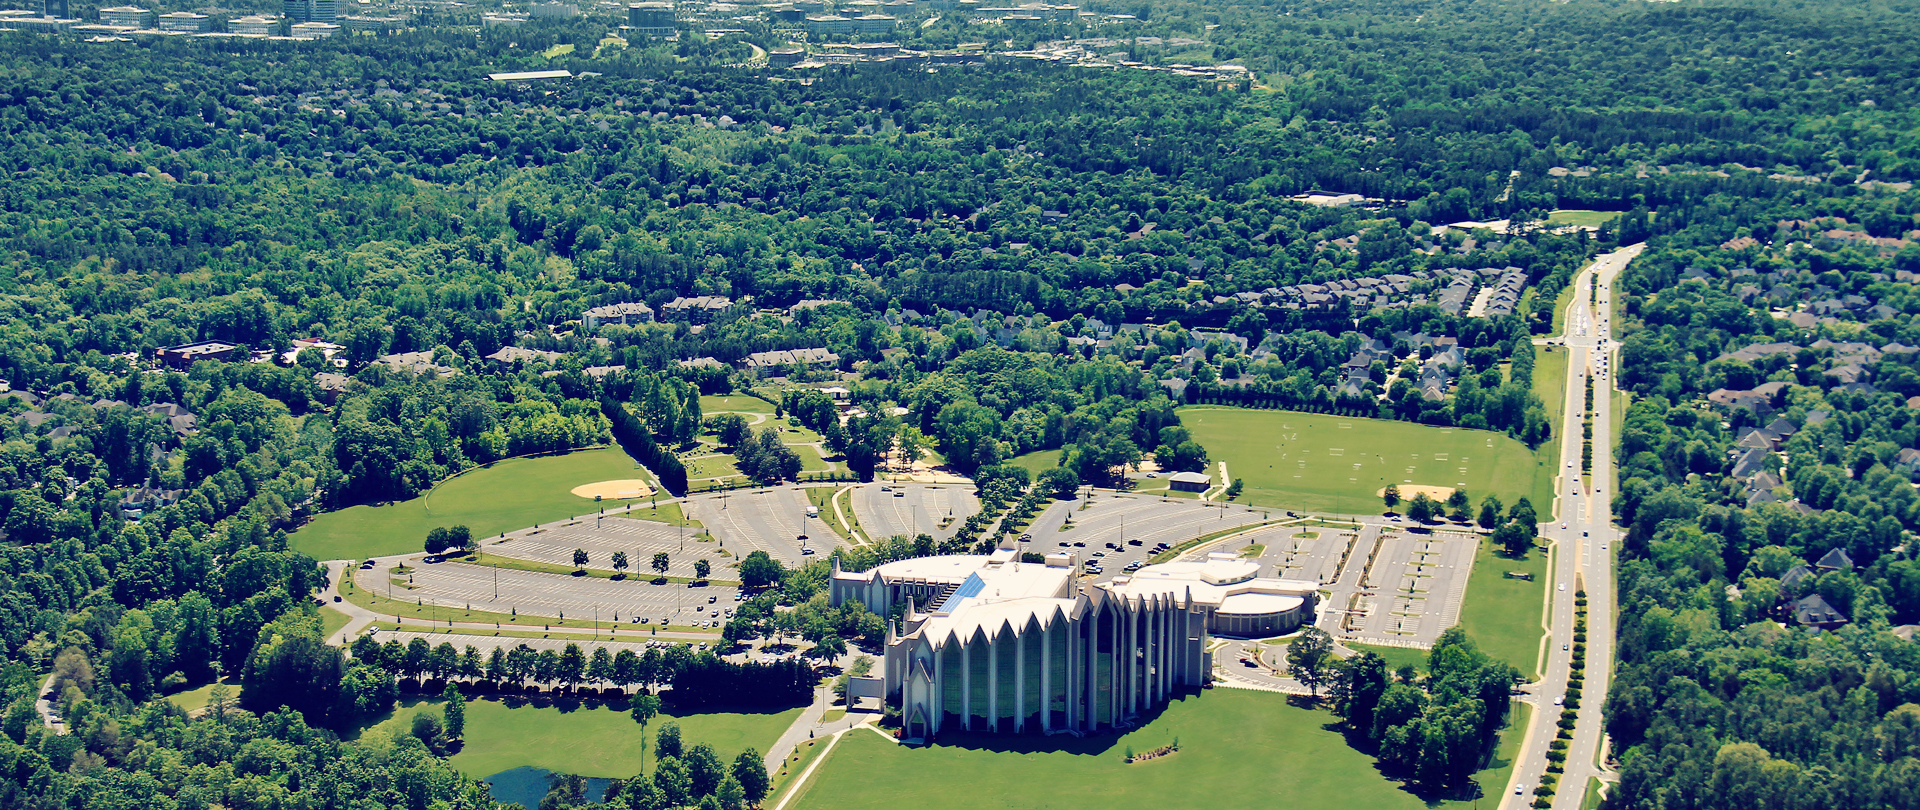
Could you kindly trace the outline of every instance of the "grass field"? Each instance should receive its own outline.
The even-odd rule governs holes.
[[[319,610],[323,623],[323,638],[329,637],[351,622],[351,617],[344,613],[331,607],[322,606]]]
[[[729,396],[703,396],[699,399],[703,416],[724,412],[733,412],[763,414],[770,416],[774,414],[776,409],[773,405],[759,398],[745,395],[733,395]]]
[[[1384,507],[1376,493],[1388,483],[1464,488],[1475,501],[1491,493],[1509,504],[1526,495],[1541,509],[1551,502],[1552,461],[1503,434],[1394,421],[1343,417],[1291,411],[1246,409],[1218,406],[1191,406],[1178,409],[1181,421],[1207,450],[1210,460],[1227,462],[1229,475],[1244,480],[1245,488],[1237,503],[1293,509],[1354,514],[1380,512]]]
[[[1623,212],[1617,212],[1571,209],[1559,209],[1548,213],[1547,226],[1599,227],[1611,220],[1621,217]]]
[[[420,551],[428,531],[437,526],[467,525],[475,536],[483,537],[588,513],[598,508],[593,501],[572,495],[570,489],[581,484],[634,477],[637,464],[619,447],[606,447],[558,456],[507,460],[445,481],[427,495],[385,506],[357,506],[321,515],[291,536],[294,549],[320,560],[355,559]],[[625,501],[604,501],[609,506]]]
[[[1427,668],[1428,651],[1420,649],[1370,645],[1347,642],[1346,646],[1358,651],[1371,652],[1385,660],[1389,671],[1395,671],[1404,666],[1412,666],[1416,671],[1425,672]]]
[[[216,684],[209,683],[193,689],[175,693],[164,698],[169,702],[188,712],[193,712],[205,708],[211,700],[211,692]],[[229,688],[231,699],[237,700],[242,687],[239,679],[235,677],[223,679]]]
[[[664,722],[678,722],[685,744],[708,743],[728,765],[741,750],[751,747],[764,753],[802,711],[798,708],[775,713],[712,713],[673,717],[663,712],[648,724],[645,733],[627,712],[604,708],[511,707],[498,700],[474,700],[467,705],[465,747],[451,758],[452,764],[467,775],[482,778],[523,765],[585,776],[624,778],[638,774],[644,764],[650,774],[653,763],[653,739]],[[440,700],[404,700],[392,716],[364,730],[360,736],[406,733],[417,713],[439,711]],[[644,760],[641,749],[643,737],[646,741]]]
[[[942,733],[943,744],[927,747],[899,747],[865,730],[843,737],[791,806],[806,810],[890,810],[897,807],[1032,810],[1043,808],[1205,808],[1220,810],[1276,807],[1385,810],[1472,806],[1471,801],[1426,801],[1379,774],[1371,757],[1350,747],[1339,733],[1326,727],[1334,721],[1330,713],[1291,706],[1283,695],[1223,688],[1176,700],[1148,724],[1127,734],[1071,738]],[[1520,734],[1506,731],[1494,767],[1479,774],[1487,798],[1500,796]],[[1174,742],[1177,737],[1182,749],[1164,758],[1134,765],[1123,762],[1125,750],[1144,751]],[[1524,725],[1525,715],[1516,711],[1516,721]]]
[[[1026,469],[1035,476],[1048,469],[1058,466],[1062,450],[1054,449],[1050,450],[1042,450],[1017,456],[1006,461],[1006,464]]]
[[[1541,625],[1548,568],[1546,550],[1539,549],[1529,552],[1524,560],[1513,560],[1497,555],[1488,543],[1483,542],[1475,562],[1460,616],[1461,625],[1483,651],[1496,658],[1505,660],[1531,679],[1536,677],[1540,639],[1544,632]],[[1533,573],[1534,581],[1505,578],[1506,571]]]

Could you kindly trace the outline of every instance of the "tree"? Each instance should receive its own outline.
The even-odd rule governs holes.
[[[657,749],[659,753],[653,778],[653,784],[659,791],[669,807],[682,807],[688,804],[692,797],[691,790],[691,779],[687,768],[677,756],[665,754],[662,746]],[[678,743],[678,726],[670,723],[662,727],[661,738],[664,743],[668,729],[673,729],[676,751]]]
[[[1477,522],[1482,529],[1492,530],[1499,525],[1503,508],[1502,502],[1495,495],[1488,495],[1482,502]]]
[[[1350,728],[1369,734],[1373,726],[1373,714],[1389,683],[1385,660],[1371,651],[1366,651],[1340,663],[1330,690],[1335,698],[1335,710],[1347,723]]]
[[[449,683],[443,693],[445,722],[445,735],[451,739],[458,739],[463,736],[466,701],[455,684]]]
[[[1079,477],[1073,470],[1063,467],[1054,467],[1042,471],[1037,477],[1036,486],[1057,499],[1065,500],[1073,497],[1081,485]]]
[[[635,693],[629,700],[629,711],[634,720],[642,726],[642,733],[640,739],[642,751],[641,761],[645,762],[646,728],[651,719],[659,714],[661,707],[661,701],[659,697],[643,690]]]
[[[627,554],[623,551],[615,551],[611,557],[611,563],[612,567],[615,571],[623,573],[629,566],[629,562]]]
[[[1422,492],[1417,494],[1408,507],[1407,515],[1410,519],[1422,523],[1428,523],[1435,519],[1439,507],[1426,493]]]
[[[1494,545],[1502,549],[1507,556],[1516,559],[1522,559],[1534,545],[1535,534],[1532,527],[1516,522],[1502,525],[1492,533],[1491,541]]]
[[[691,782],[691,792],[695,795],[705,796],[714,792],[727,774],[726,768],[710,744],[700,742],[686,747],[682,761],[686,765]]]
[[[1391,511],[1396,508],[1401,499],[1400,492],[1397,484],[1389,484],[1383,491],[1383,499],[1387,510]]]
[[[424,548],[427,554],[436,556],[442,553],[449,547],[451,542],[448,533],[448,529],[444,527],[435,527],[429,531],[425,539]]]
[[[770,789],[770,780],[761,754],[750,746],[737,756],[732,766],[732,775],[742,788],[744,801],[748,804],[757,806],[767,795]]]
[[[657,552],[652,556],[651,567],[656,573],[664,575],[670,568],[669,556],[667,552]]]
[[[1304,685],[1308,686],[1315,699],[1326,670],[1326,659],[1331,650],[1332,638],[1318,627],[1309,625],[1289,644],[1286,656],[1289,674]]]
[[[683,753],[681,730],[677,723],[673,722],[664,723],[662,728],[658,733],[656,743],[656,758],[662,758],[672,757],[678,759]]]
[[[1469,497],[1463,489],[1455,489],[1448,497],[1447,502],[1448,512],[1453,519],[1463,521],[1467,519],[1471,503]]]
[[[574,565],[578,571],[583,571],[584,567],[589,561],[589,554],[583,549],[577,548],[573,551],[572,560]]]
[[[743,587],[751,589],[765,587],[777,584],[781,581],[785,573],[784,567],[764,551],[757,550],[748,554],[740,563],[739,570]]]
[[[704,580],[708,578],[711,573],[711,565],[710,561],[704,558],[695,559],[694,567],[696,578],[700,580]]]
[[[1537,530],[1538,519],[1533,506],[1528,498],[1522,497],[1509,509],[1509,519],[1527,526],[1531,530]]]

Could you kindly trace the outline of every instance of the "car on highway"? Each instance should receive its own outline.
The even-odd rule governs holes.
[[[883,484],[880,488],[880,491],[885,492],[890,492],[892,487]]]

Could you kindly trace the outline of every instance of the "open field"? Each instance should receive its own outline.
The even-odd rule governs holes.
[[[710,416],[717,413],[730,412],[764,414],[770,417],[775,411],[775,406],[754,396],[740,395],[699,397],[703,416]]]
[[[1356,514],[1378,512],[1385,507],[1374,494],[1387,484],[1462,487],[1475,502],[1492,493],[1508,504],[1526,495],[1540,508],[1550,502],[1552,462],[1505,435],[1492,432],[1278,410],[1257,410],[1218,406],[1190,406],[1179,409],[1181,420],[1214,461],[1226,461],[1230,475],[1245,480],[1245,490],[1236,503],[1292,509]]]
[[[183,691],[168,695],[165,699],[187,712],[193,712],[205,708],[211,700],[211,693],[215,684],[209,683],[190,690]],[[238,677],[229,677],[222,681],[228,685],[231,700],[237,701],[243,686]]]
[[[653,764],[653,738],[665,722],[679,722],[685,744],[708,743],[727,764],[747,746],[764,753],[801,712],[801,708],[765,713],[709,713],[674,717],[664,712],[647,724],[645,732],[626,712],[609,708],[512,706],[501,700],[470,700],[466,712],[465,747],[450,759],[455,768],[480,779],[516,767],[526,766],[585,776],[625,778],[639,774],[643,765],[650,774]],[[361,736],[406,733],[415,714],[441,711],[438,698],[404,700],[391,716],[361,732]],[[646,754],[641,751],[643,737],[646,741]]]
[[[1524,560],[1513,560],[1496,554],[1491,543],[1483,543],[1474,564],[1459,622],[1483,652],[1511,664],[1530,679],[1536,678],[1540,639],[1544,632],[1541,626],[1547,575],[1547,552],[1541,548],[1530,551]],[[1506,571],[1533,573],[1533,581],[1505,578]]]
[[[1063,451],[1058,449],[1031,452],[1008,459],[1005,463],[1009,465],[1026,469],[1035,476],[1048,469],[1058,466],[1061,455]]]
[[[1559,209],[1549,213],[1547,220],[1548,226],[1599,227],[1609,221],[1621,217],[1623,212],[1617,212],[1569,209]]]
[[[619,447],[607,447],[556,456],[508,460],[447,480],[424,496],[384,506],[357,506],[321,515],[291,536],[293,548],[318,560],[355,559],[420,551],[427,533],[436,526],[467,525],[475,536],[482,537],[593,512],[598,506],[589,498],[580,498],[569,492],[574,486],[608,480],[634,477],[638,465]],[[600,507],[623,503],[607,499]]]
[[[1175,700],[1147,725],[1126,734],[1075,738],[942,733],[942,744],[926,747],[899,747],[865,730],[844,736],[791,806],[806,810],[878,810],[902,807],[1015,810],[1098,807],[1115,809],[1204,807],[1214,810],[1274,807],[1278,788],[1287,807],[1385,810],[1472,806],[1472,801],[1426,801],[1379,774],[1372,758],[1350,747],[1339,733],[1328,728],[1330,713],[1291,706],[1281,694],[1222,688]],[[1497,797],[1505,782],[1520,734],[1507,731],[1494,767],[1478,775],[1488,798]],[[1126,750],[1144,751],[1174,742],[1177,737],[1182,749],[1168,757],[1134,765],[1122,761]],[[1524,710],[1515,712],[1516,722],[1525,723]]]

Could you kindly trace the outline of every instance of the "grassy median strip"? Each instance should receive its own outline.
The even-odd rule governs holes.
[[[852,505],[852,488],[848,487],[833,496],[833,502],[841,504],[839,514],[847,520],[849,525],[844,527],[850,531],[849,541],[857,544],[872,545],[873,541],[861,526]]]
[[[658,630],[679,633],[699,633],[718,637],[711,629],[676,626],[646,625],[633,625],[617,626],[597,635],[588,633],[546,632],[536,629],[518,629],[508,626],[493,630],[474,628],[457,628],[386,621],[376,621],[371,626],[376,630],[489,637],[534,638],[581,641],[629,641],[637,643],[647,641]],[[628,636],[619,636],[619,631],[628,632]]]
[[[1152,555],[1149,559],[1149,564],[1158,564],[1175,560],[1182,554],[1196,547],[1223,537],[1245,531],[1250,531],[1279,523],[1284,521],[1269,521],[1261,523],[1246,524],[1210,533],[1195,539],[1183,542],[1163,552]]]
[[[696,529],[704,530],[704,526],[700,521],[687,518],[679,502],[671,500],[667,503],[645,508],[637,508],[627,511],[609,514],[608,517],[618,517],[656,522]]]
[[[614,579],[617,575],[621,580],[647,584],[684,584],[698,582],[718,586],[738,586],[739,582],[714,579],[698,580],[684,577],[650,576],[640,573],[622,573],[595,568],[578,569],[568,566],[483,553],[476,557],[459,558],[461,562],[479,566],[542,573],[553,573],[585,578]],[[644,563],[651,559],[643,560],[636,557],[635,563]]]

